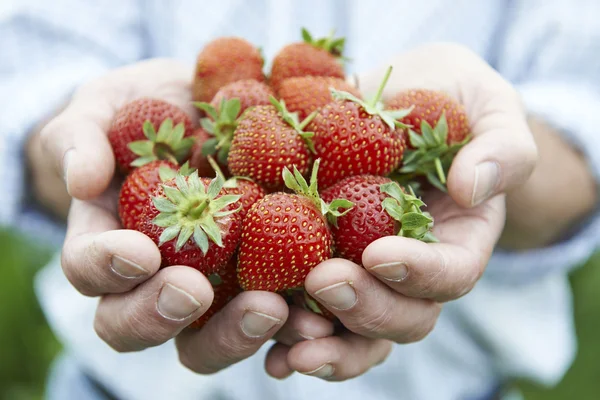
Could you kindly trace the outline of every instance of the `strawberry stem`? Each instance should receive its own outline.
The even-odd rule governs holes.
[[[369,103],[370,106],[375,107],[380,100],[383,94],[383,91],[392,72],[392,65],[391,67],[390,65],[386,71],[384,78],[380,85],[376,94],[371,100]]]
[[[446,184],[446,177],[441,161],[439,157],[436,157],[434,161],[435,166],[436,170],[437,173],[441,183],[444,184]]]
[[[195,219],[199,219],[202,214],[207,207],[209,203],[209,199],[205,199],[199,204],[193,208],[189,211],[188,215]]]
[[[223,173],[218,164],[211,155],[209,155],[206,157],[210,165],[216,173],[219,176],[223,178],[224,181],[225,179],[225,177]]]

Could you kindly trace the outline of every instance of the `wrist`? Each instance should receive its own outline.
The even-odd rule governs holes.
[[[561,240],[570,231],[580,223],[594,210],[597,199],[597,190],[594,177],[583,155],[567,143],[557,131],[539,119],[530,118],[529,124],[539,151],[539,161],[532,175],[526,183],[507,194],[507,218],[505,228],[499,243],[500,247],[513,250],[521,250],[544,247]]]

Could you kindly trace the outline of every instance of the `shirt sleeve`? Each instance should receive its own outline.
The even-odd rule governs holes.
[[[581,0],[571,1],[522,0],[510,2],[512,6],[506,16],[506,25],[495,65],[499,72],[512,82],[520,93],[528,112],[541,118],[559,131],[567,141],[584,155],[597,181],[600,180],[600,136],[597,131],[600,124],[600,25],[596,22],[600,11],[600,2]],[[568,272],[585,262],[598,247],[600,240],[600,213],[597,206],[596,211],[573,232],[558,243],[548,247],[519,253],[498,251],[493,256],[486,272],[486,277],[498,282],[512,285],[529,283],[549,274]],[[556,190],[570,190],[567,186]],[[560,159],[555,167],[560,168]]]
[[[139,27],[141,20],[136,2],[121,2],[118,14],[113,12],[110,7],[102,7],[101,2],[52,2],[30,1],[12,2],[0,2],[0,106],[0,180],[3,184],[3,194],[0,198],[0,225],[10,225],[29,232],[36,232],[37,236],[53,237],[56,230],[62,229],[41,212],[37,211],[28,198],[23,148],[29,132],[44,118],[49,116],[68,99],[73,90],[81,83],[99,76],[109,69],[131,62],[143,56],[143,42]]]

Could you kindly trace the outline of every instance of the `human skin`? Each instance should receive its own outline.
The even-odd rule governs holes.
[[[30,140],[29,153],[37,194],[45,205],[64,212],[64,200],[59,200],[51,188],[66,187],[72,199],[69,213],[67,237],[63,249],[63,269],[68,279],[82,294],[101,297],[96,316],[95,328],[101,338],[118,351],[136,351],[175,338],[182,363],[198,373],[212,373],[252,355],[271,337],[278,341],[269,352],[265,364],[268,373],[281,379],[296,371],[329,380],[343,380],[358,376],[386,358],[393,344],[420,341],[433,329],[443,303],[466,295],[477,282],[504,231],[503,248],[540,247],[550,243],[591,212],[596,200],[595,183],[582,155],[564,143],[551,127],[527,116],[514,89],[473,52],[454,44],[431,44],[400,55],[382,67],[359,76],[360,89],[367,94],[376,88],[388,64],[395,66],[384,96],[405,88],[418,87],[444,90],[464,103],[473,128],[474,139],[460,151],[448,175],[449,195],[429,193],[425,199],[436,223],[434,232],[441,243],[427,244],[400,237],[383,238],[369,245],[363,255],[363,267],[337,258],[317,266],[306,279],[305,288],[342,321],[348,330],[334,337],[332,323],[297,308],[289,308],[277,294],[262,292],[244,292],[198,332],[183,329],[209,307],[213,294],[207,279],[196,270],[176,265],[159,270],[160,254],[153,241],[138,232],[121,230],[115,213],[117,189],[113,182],[114,160],[106,134],[115,111],[124,103],[140,96],[155,96],[179,105],[194,116],[190,103],[190,68],[172,60],[150,60],[112,71],[103,78],[80,87],[66,108]],[[564,169],[560,175],[548,160],[560,159]],[[570,189],[550,191],[549,180],[553,186]],[[55,185],[40,184],[54,179]]]

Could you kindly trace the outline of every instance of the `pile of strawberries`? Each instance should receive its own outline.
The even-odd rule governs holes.
[[[183,265],[195,268],[209,277],[216,293],[211,309],[192,325],[199,328],[241,290],[265,290],[280,293],[295,303],[326,316],[330,315],[303,291],[304,278],[317,264],[336,255],[360,264],[363,251],[370,242],[387,235],[400,235],[424,241],[436,241],[431,232],[433,218],[421,209],[425,205],[408,186],[397,184],[422,179],[445,191],[445,175],[458,149],[469,139],[469,126],[463,106],[446,94],[417,88],[398,93],[384,104],[380,98],[391,71],[390,67],[375,97],[365,100],[359,89],[346,82],[342,55],[344,40],[331,37],[314,39],[303,29],[303,41],[285,46],[274,58],[269,76],[263,73],[264,61],[258,49],[244,39],[233,37],[220,38],[208,43],[198,56],[192,89],[194,104],[203,116],[197,125],[181,108],[158,99],[140,98],[124,106],[118,111],[108,134],[119,169],[125,176],[119,199],[119,214],[124,228],[138,230],[154,240],[162,253],[162,266]]]

